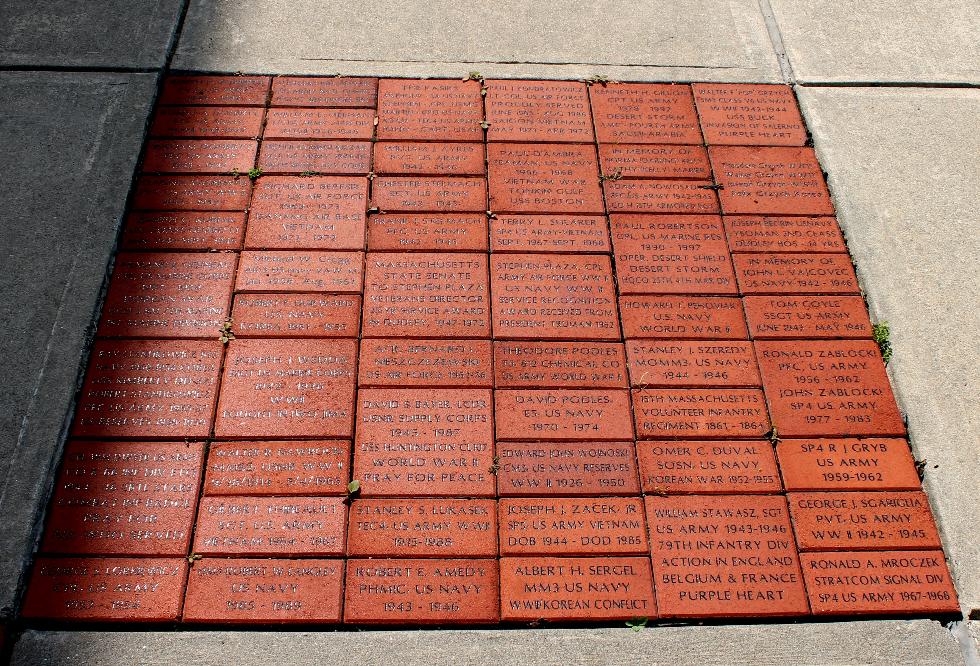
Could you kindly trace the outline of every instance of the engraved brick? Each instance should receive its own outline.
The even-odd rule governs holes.
[[[436,213],[396,214],[377,214],[370,216],[368,224],[368,246],[370,250],[419,251],[488,251],[487,217],[482,213],[458,213],[440,214]]]
[[[615,256],[619,294],[643,293],[664,294],[684,293],[701,294],[737,294],[737,286],[720,217],[707,215],[638,215],[612,214],[609,220]]]
[[[627,338],[669,339],[728,340],[749,339],[740,299],[725,297],[674,296],[636,296],[620,296],[619,303],[624,333]]]
[[[74,435],[84,437],[178,438],[205,438],[210,434],[213,417],[222,352],[219,341],[141,340],[99,340],[94,343],[85,380],[75,414]]]
[[[537,621],[541,619],[568,621],[624,620],[636,617],[656,618],[658,614],[655,600],[649,558],[643,557],[566,558],[559,557],[507,557],[500,560],[501,584],[501,619],[508,621]]]
[[[236,291],[257,292],[326,292],[359,293],[362,287],[364,256],[363,252],[297,251],[274,251],[256,250],[242,252],[237,275]]]
[[[921,485],[908,444],[904,439],[890,438],[872,438],[864,439],[838,438],[837,439],[783,440],[777,445],[776,450],[786,490],[918,490]]]
[[[259,76],[170,76],[165,79],[159,103],[165,105],[264,106],[269,89],[270,81],[269,77]]]
[[[249,178],[230,176],[144,176],[139,177],[133,203],[134,209],[149,210],[194,210],[198,211],[243,210],[247,207],[251,190]]]
[[[696,83],[692,87],[706,143],[714,145],[759,145],[802,146],[806,140],[807,134],[791,88],[785,85]]]
[[[271,106],[322,107],[375,107],[377,99],[377,78],[345,77],[274,77],[272,84]]]
[[[800,555],[812,609],[815,615],[845,615],[868,614],[902,615],[936,613],[959,613],[959,607],[956,594],[943,553],[937,550],[916,552],[898,551],[874,552],[806,553]]]
[[[364,337],[446,337],[453,338],[490,337],[490,318],[487,255],[459,253],[378,253],[368,253],[365,278],[363,332]]]
[[[270,174],[301,174],[306,173],[346,175],[357,174],[366,174],[370,171],[371,151],[371,143],[367,141],[266,140],[262,143],[258,163],[263,172]]]
[[[494,338],[585,339],[611,340],[621,338],[611,263],[607,256],[529,254],[491,256],[491,287],[493,315]]]
[[[763,391],[755,389],[638,389],[633,392],[634,413],[638,438],[758,438],[769,432],[770,426]]]
[[[361,494],[366,497],[390,497],[420,495],[485,497],[494,495],[492,398],[490,389],[362,389],[358,392],[357,435],[355,443],[353,478],[361,481]]]
[[[357,337],[360,323],[361,296],[352,294],[239,294],[235,297],[232,315],[234,334],[239,337],[269,337],[273,338],[294,337]]]
[[[495,500],[459,499],[360,499],[351,503],[347,554],[351,557],[497,557],[497,504]]]
[[[235,272],[236,255],[229,253],[138,253],[125,252],[117,256],[99,327],[99,334],[104,336],[147,337],[216,338],[218,330],[230,311],[230,301]]]
[[[201,500],[196,524],[193,553],[204,555],[249,556],[310,556],[339,557],[344,555],[347,509],[342,497],[205,497]]]
[[[829,216],[796,217],[776,216],[729,216],[723,217],[732,252],[820,252],[847,253],[847,248],[835,217]]]
[[[652,542],[652,557],[657,604],[663,617],[708,617],[804,615],[809,611],[785,498],[777,496],[730,496],[646,497],[646,507]]]
[[[486,210],[486,180],[482,178],[467,177],[417,176],[379,176],[373,180],[372,201],[373,205],[383,212],[470,212]]]
[[[264,139],[327,139],[370,140],[373,135],[374,110],[370,109],[283,109],[273,108],[269,110],[263,135]]]
[[[742,299],[752,337],[756,339],[829,338],[871,338],[872,328],[862,296],[800,296],[784,295],[780,296],[749,296]]]
[[[721,386],[730,387],[745,386],[752,387],[762,385],[751,342],[744,341],[697,341],[667,340],[661,341],[627,340],[626,345],[631,382],[634,387],[678,387],[685,386],[704,387]]]
[[[262,177],[257,181],[251,201],[245,247],[250,249],[283,248],[340,250],[362,250],[365,244],[366,213],[368,197],[368,179],[359,177],[271,177]]]
[[[458,387],[491,388],[493,384],[493,373],[491,367],[491,342],[487,340],[439,340],[378,338],[361,340],[359,363],[359,386],[378,387]]]
[[[893,396],[877,345],[871,341],[759,341],[754,344],[773,418],[782,436],[821,436],[904,435],[905,427]]]
[[[592,145],[546,144],[507,144],[498,143],[487,145],[491,210],[500,213],[604,213],[599,183],[596,153]]]
[[[274,340],[244,339],[232,341],[228,347],[215,427],[215,436],[232,438],[297,437],[350,438],[353,433],[353,411],[356,356],[356,342],[352,340]]]
[[[633,438],[629,394],[621,390],[554,389],[550,390],[495,390],[496,437],[501,440],[619,441]]]
[[[850,258],[847,254],[733,254],[733,261],[739,286],[743,294],[859,294],[860,290]]]
[[[716,181],[724,187],[718,192],[722,208],[726,214],[751,214],[832,215],[834,211],[823,175],[812,148],[770,147],[710,147],[709,153]]]
[[[659,180],[620,180],[616,181],[604,181],[603,186],[607,207],[610,212],[699,214],[716,214],[720,212],[717,197],[710,187],[711,183],[706,181]]]
[[[530,141],[591,143],[594,139],[587,89],[584,83],[563,81],[523,81],[487,80],[486,113],[490,125],[487,135],[489,141]]]
[[[622,555],[645,554],[649,548],[641,498],[628,498],[512,498],[499,500],[501,555]]]
[[[600,144],[599,151],[601,170],[604,175],[626,178],[671,179],[688,179],[706,181],[711,179],[711,170],[706,149],[702,146],[631,144]]]
[[[433,141],[481,141],[483,137],[483,108],[479,83],[475,81],[386,79],[379,83],[378,104],[379,123],[377,135],[379,139],[420,140]]]
[[[23,618],[83,622],[95,621],[158,622],[172,622],[179,618],[188,564],[186,558],[58,558],[40,557],[35,562],[21,612]]]
[[[122,250],[237,250],[241,248],[245,225],[245,214],[236,212],[131,212],[124,223],[121,244]]]
[[[494,345],[495,388],[627,388],[626,359],[623,345],[618,343],[574,342],[510,342],[496,341]]]
[[[499,496],[570,496],[595,495],[639,495],[636,457],[632,441],[622,442],[499,442],[497,446],[498,470],[496,474]]]
[[[350,441],[339,441],[225,442],[213,442],[209,449],[204,489],[206,495],[301,495],[312,496],[345,494],[350,477]]]
[[[497,559],[436,559],[430,560],[408,559],[350,559],[347,565],[346,593],[343,619],[347,623],[427,625],[478,624],[496,623],[499,619],[499,569]]]
[[[449,175],[485,175],[485,150],[481,144],[467,143],[395,142],[379,141],[375,144],[374,155],[374,172],[380,174]]]
[[[344,562],[337,559],[227,559],[210,557],[194,562],[189,574],[183,616],[184,622],[194,622],[241,624],[336,623],[340,621]]]
[[[767,441],[639,441],[636,445],[642,487],[645,493],[657,495],[672,494],[725,494],[776,493],[782,490],[779,472],[771,444]]]
[[[144,172],[189,173],[229,173],[235,171],[245,173],[254,166],[257,147],[257,142],[248,140],[199,139],[150,139],[147,144],[143,165]]]
[[[580,253],[593,252],[609,252],[611,248],[606,218],[599,215],[508,215],[500,214],[490,220],[490,234],[491,248],[493,252],[576,252]]]
[[[701,144],[702,140],[690,86],[671,84],[614,84],[591,86],[589,90],[598,141],[605,143]]]
[[[203,443],[96,442],[72,441],[66,447],[63,463],[58,475],[41,548],[42,552],[57,553],[115,555],[160,555],[183,556],[189,546],[203,463]]]
[[[151,137],[183,137],[206,138],[253,139],[260,136],[264,111],[260,108],[187,106],[185,107],[159,107],[149,133]]]

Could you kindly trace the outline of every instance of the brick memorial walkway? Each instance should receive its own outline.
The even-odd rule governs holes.
[[[24,607],[28,620],[237,624],[488,624],[676,618],[940,614],[959,610],[944,556],[828,192],[790,88],[776,85],[670,84],[197,76],[167,79],[151,133]]]

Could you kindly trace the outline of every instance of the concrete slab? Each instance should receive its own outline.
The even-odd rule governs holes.
[[[890,322],[895,353],[889,368],[898,399],[906,415],[916,458],[927,461],[924,481],[943,534],[964,613],[976,614],[980,608],[980,542],[976,529],[980,522],[980,409],[980,378],[975,369],[980,348],[976,336],[980,321],[975,299],[980,291],[980,211],[980,172],[976,161],[980,150],[980,90],[944,90],[861,88],[799,88],[798,94],[837,205],[838,215],[869,302],[872,318]]]
[[[797,80],[810,83],[861,82],[980,83],[980,17],[972,0],[950,0],[939,6],[929,3],[894,0],[867,0],[856,3],[843,3],[830,0],[769,0],[777,22],[782,41]]]
[[[618,80],[682,80],[779,81],[780,73],[762,14],[754,0],[653,0],[641,3],[619,0],[585,3],[569,0],[541,3],[507,0],[485,3],[460,3],[453,0],[376,0],[372,2],[324,4],[318,0],[279,0],[249,4],[234,0],[202,0],[191,4],[174,63],[174,68],[265,73],[335,73],[362,75],[458,77],[474,69],[489,77],[578,78],[600,73]]]
[[[389,664],[394,657],[401,664],[449,665],[478,664],[592,665],[643,664],[717,664],[750,663],[761,666],[789,664],[934,664],[947,666],[964,663],[957,641],[937,622],[919,620],[810,624],[660,627],[636,632],[626,628],[545,630],[333,632],[59,632],[27,631],[16,641],[12,662],[14,666],[68,664],[116,666],[122,664],[201,666],[213,663],[217,653],[227,663],[262,666],[272,663],[305,664]]]
[[[46,502],[78,376],[142,140],[155,88],[155,75],[143,74],[0,72],[0,151],[7,165],[0,196],[0,319],[5,325],[0,341],[0,405],[0,515],[4,516],[0,553],[0,620],[12,615],[20,579],[36,538],[36,516]]]

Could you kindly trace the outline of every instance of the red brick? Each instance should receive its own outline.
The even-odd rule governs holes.
[[[368,195],[368,181],[365,177],[263,177],[258,180],[253,193],[245,242],[245,248],[284,248],[342,250],[362,250],[365,245],[366,214]]]
[[[558,621],[587,621],[624,620],[636,617],[655,618],[658,614],[655,600],[649,558],[643,557],[566,558],[554,557],[507,557],[500,560],[501,584],[501,618],[506,621],[537,621],[543,619]]]
[[[837,439],[783,440],[777,445],[776,450],[786,490],[919,490],[920,484],[908,443],[904,439],[882,438],[858,439],[838,438]]]
[[[716,214],[720,212],[717,198],[708,181],[656,180],[620,180],[618,181],[604,181],[603,186],[607,207],[610,212],[700,214]]]
[[[501,442],[497,444],[498,470],[496,474],[499,496],[529,496],[638,495],[637,466],[633,441],[620,442]]]
[[[491,341],[484,340],[363,339],[361,343],[359,361],[359,386],[382,387],[458,387],[489,388],[493,387],[493,372],[491,368]]]
[[[271,251],[257,250],[242,252],[237,275],[236,291],[257,292],[325,292],[358,293],[362,288],[364,256],[362,252],[300,251]]]
[[[430,560],[408,559],[350,559],[347,566],[346,593],[344,608],[344,621],[348,623],[428,625],[475,624],[497,623],[499,616],[499,584],[498,561],[490,559],[438,559]]]
[[[706,143],[714,145],[763,145],[802,146],[808,137],[790,86],[782,85],[694,83],[693,91]]]
[[[340,557],[344,555],[347,508],[343,497],[291,497],[287,498],[267,497],[205,497],[201,500],[196,524],[193,553],[204,555],[259,556],[311,556]]]
[[[611,262],[607,256],[566,254],[512,254],[491,256],[491,288],[494,338],[579,339],[617,340],[621,337]]]
[[[155,118],[150,130],[150,137],[186,137],[207,138],[256,139],[261,133],[264,110],[259,108],[188,106],[186,107],[161,107],[157,110]]]
[[[264,139],[328,139],[369,140],[373,137],[374,119],[374,111],[370,109],[273,109],[269,110],[263,135]]]
[[[354,376],[356,363],[356,342],[351,340],[274,340],[246,339],[229,342],[224,368],[214,436],[231,438],[296,437],[349,438],[353,433]]]
[[[152,139],[147,143],[143,166],[144,172],[189,173],[229,173],[235,171],[245,173],[253,167],[258,143],[250,140],[194,139]]]
[[[831,216],[799,217],[771,216],[725,216],[724,220],[730,246],[733,252],[823,252],[846,253],[847,249],[835,217]]]
[[[125,250],[237,250],[241,248],[245,225],[245,214],[236,212],[131,212],[124,223],[121,247]]]
[[[671,84],[610,84],[602,86],[590,86],[590,92],[598,142],[605,143],[701,144],[702,140],[690,86]]]
[[[802,338],[867,338],[871,336],[872,328],[863,299],[859,296],[747,296],[743,301],[752,337],[757,339]]]
[[[809,611],[785,498],[778,496],[729,496],[646,497],[646,507],[652,542],[652,557],[657,604],[663,617],[707,617],[804,615]]]
[[[686,386],[704,387],[719,386],[761,386],[761,380],[751,344],[746,341],[694,341],[672,340],[656,341],[628,340],[626,344],[631,382],[634,387],[643,388],[649,386],[677,387]]]
[[[501,440],[608,441],[628,440],[633,438],[629,396],[624,390],[548,389],[542,390],[495,390],[496,437]]]
[[[99,327],[101,336],[146,337],[216,338],[221,325],[229,314],[232,287],[235,277],[236,255],[231,253],[137,253],[125,252],[117,256]]]
[[[487,389],[361,389],[358,393],[358,426],[355,444],[353,478],[361,481],[361,494],[366,497],[389,497],[420,495],[485,497],[494,495],[493,458],[493,424],[491,391]]]
[[[709,153],[716,181],[723,186],[719,193],[722,209],[727,214],[751,214],[833,215],[834,211],[823,175],[812,148],[770,147],[710,147]]]
[[[486,117],[490,125],[487,135],[489,141],[527,141],[592,143],[594,139],[587,89],[584,83],[564,81],[521,81],[494,80],[485,82],[488,89],[486,97]]]
[[[771,443],[763,440],[753,441],[673,441],[665,442],[640,441],[636,446],[643,492],[650,494],[723,494],[778,493],[783,489]]]
[[[367,141],[266,140],[262,143],[258,163],[263,172],[270,174],[299,174],[311,172],[323,175],[328,174],[345,175],[366,174],[370,171],[371,151],[371,143]]]
[[[493,218],[490,223],[490,235],[492,252],[600,252],[607,253],[611,249],[606,218],[600,215],[506,215],[502,214]]]
[[[194,210],[198,211],[243,210],[247,207],[251,190],[251,184],[248,178],[231,176],[147,176],[143,175],[138,181],[133,203],[134,209],[151,210]]]
[[[265,106],[270,83],[269,77],[259,76],[170,76],[165,79],[159,105],[202,105]]]
[[[179,438],[206,438],[211,431],[222,352],[219,341],[145,340],[99,340],[94,343],[85,382],[79,400],[74,423],[74,435],[84,437]]]
[[[486,210],[486,180],[482,178],[462,177],[419,176],[382,176],[373,179],[372,204],[383,212],[470,212]]]
[[[203,443],[94,442],[72,441],[66,447],[63,463],[57,479],[41,548],[42,552],[57,553],[114,555],[185,555],[189,544],[203,463]]]
[[[855,550],[882,550],[942,548],[926,495],[920,491],[891,491],[887,492],[830,492],[788,493],[788,500],[800,551]]]
[[[349,525],[348,557],[497,557],[497,504],[495,500],[457,499],[360,499],[352,502]]]
[[[720,217],[708,215],[635,215],[613,214],[610,218],[610,227],[615,255],[619,294],[643,293],[664,294],[684,293],[703,294],[738,294],[736,282]]]
[[[268,337],[272,338],[295,337],[357,337],[360,323],[361,299],[360,295],[344,294],[298,294],[239,294],[235,297],[232,315],[234,334],[239,337]]]
[[[805,553],[800,555],[812,609],[815,615],[845,615],[868,614],[902,615],[936,613],[959,613],[956,593],[942,551],[920,551],[916,552],[886,551],[877,552]]]
[[[494,345],[495,388],[627,388],[627,383],[625,350],[621,343],[572,342],[508,342],[496,341]]]
[[[350,477],[349,465],[351,445],[349,441],[306,441],[246,442],[215,442],[211,444],[206,468],[205,495],[318,495],[345,495]]]
[[[491,210],[498,213],[596,213],[604,213],[595,148],[589,145],[535,144],[498,144],[487,145]]]
[[[23,618],[74,621],[173,622],[179,617],[188,564],[186,558],[57,558],[41,557],[35,561],[21,613]]]
[[[397,214],[377,214],[370,216],[368,224],[368,246],[370,250],[423,251],[488,251],[487,219],[485,213],[415,214]]]
[[[227,623],[231,624],[335,623],[340,622],[344,563],[337,559],[237,559],[205,558],[194,563],[189,573],[183,617],[185,622]]]
[[[639,497],[625,498],[513,498],[499,500],[501,555],[620,555],[645,554],[649,548],[642,501]]]
[[[368,253],[365,278],[365,303],[363,317],[363,336],[368,337],[411,337],[484,338],[490,335],[489,293],[486,254],[447,253]]]
[[[639,389],[633,391],[633,403],[638,438],[758,438],[769,432],[770,426],[763,391],[755,389]]]
[[[621,296],[619,301],[624,333],[627,338],[718,340],[747,339],[748,335],[740,299],[724,297],[674,296]]]
[[[632,144],[600,144],[599,153],[602,174],[609,176],[619,176],[625,178],[673,179],[689,179],[707,181],[711,180],[711,170],[706,149],[701,146]]]
[[[277,77],[273,79],[271,106],[324,107],[375,107],[377,100],[377,78],[339,77]]]
[[[733,254],[733,260],[740,290],[746,294],[859,294],[860,290],[850,258],[847,254]]]
[[[378,106],[379,123],[377,135],[379,139],[422,140],[431,141],[481,141],[483,137],[483,109],[479,83],[475,81],[386,79],[379,83]]]
[[[481,144],[466,143],[394,142],[381,142],[375,143],[374,156],[374,173],[383,174],[435,175],[441,176],[452,175],[484,175],[486,167],[484,149]]]
[[[754,344],[774,422],[782,436],[797,437],[821,436],[904,435],[905,428],[893,396],[877,345],[871,341],[759,341]]]

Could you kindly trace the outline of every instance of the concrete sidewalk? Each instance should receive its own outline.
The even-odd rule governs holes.
[[[0,292],[5,331],[0,347],[6,381],[0,393],[0,510],[8,518],[0,555],[0,622],[13,619],[79,382],[160,75],[169,69],[193,71],[461,77],[473,69],[488,77],[578,78],[598,74],[621,80],[785,82],[795,84],[874,318],[890,321],[896,354],[889,368],[942,533],[965,618],[980,619],[980,509],[980,438],[977,315],[980,202],[980,18],[966,0],[931,5],[884,0],[853,4],[798,0],[623,1],[535,3],[507,0],[472,7],[446,0],[334,3],[300,0],[248,3],[220,0],[106,0],[100,3],[11,1],[0,7],[0,146],[11,159],[0,196],[0,243],[4,247]],[[804,661],[811,663],[976,663],[976,626],[944,628],[934,621],[653,629],[641,633],[611,630],[543,631],[542,645],[527,632],[415,632],[327,634],[28,632],[14,638],[16,663],[205,663],[217,653],[298,661],[300,645],[329,661],[387,662],[396,649],[404,662],[443,663],[426,651],[438,645],[445,664],[477,645],[496,646],[473,661],[529,660],[524,651],[538,647],[536,663],[661,662]],[[723,646],[691,651],[691,643]]]

